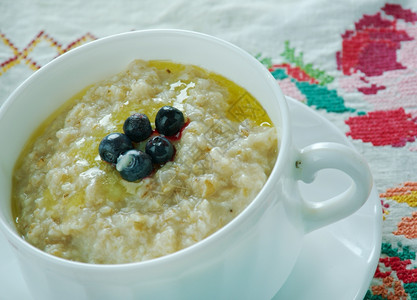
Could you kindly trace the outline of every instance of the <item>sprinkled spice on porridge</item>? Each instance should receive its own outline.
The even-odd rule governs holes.
[[[71,260],[101,264],[125,263],[156,258],[185,248],[205,238],[227,224],[251,202],[265,183],[274,165],[278,151],[276,131],[262,107],[247,91],[221,76],[191,65],[183,65],[170,62],[136,60],[131,63],[126,70],[108,79],[88,87],[75,96],[36,131],[19,158],[14,173],[12,198],[17,229],[28,242],[48,253]],[[112,152],[115,148],[116,161],[105,162],[99,148],[103,140],[112,138],[108,135],[125,136],[137,125],[124,125],[132,118],[147,132],[145,138],[128,137],[127,147],[118,152],[119,144],[110,144]],[[184,117],[175,132],[169,134],[155,124],[158,112],[165,106]],[[138,178],[130,174],[125,179],[123,171],[137,158],[141,167],[149,155],[148,168]],[[144,120],[144,116],[149,119],[150,128]]]

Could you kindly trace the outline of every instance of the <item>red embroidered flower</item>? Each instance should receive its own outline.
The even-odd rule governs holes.
[[[375,146],[383,146],[390,145],[394,147],[401,147],[405,146],[407,142],[414,142],[417,136],[417,120],[405,112],[403,108],[400,108],[395,110],[381,111],[375,111],[362,116],[351,117],[344,122],[350,127],[350,131],[346,133],[354,139],[359,139],[365,142],[370,142]]]
[[[367,76],[380,76],[383,72],[392,70],[405,69],[405,67],[398,62],[396,52],[400,47],[400,42],[413,40],[404,30],[398,30],[396,27],[396,20],[390,20],[382,18],[380,13],[373,15],[365,15],[359,22],[355,23],[355,31],[347,30],[343,36],[342,50],[336,54],[338,69],[343,71],[346,76],[360,71]]]

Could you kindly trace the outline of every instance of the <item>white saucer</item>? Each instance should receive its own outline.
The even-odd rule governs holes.
[[[342,300],[363,299],[374,273],[380,253],[382,212],[378,195],[374,189],[366,204],[353,215],[336,223],[316,231],[306,236],[299,260],[287,281],[273,300],[280,300],[295,299],[299,300],[310,299],[330,300],[337,299]],[[312,143],[329,141],[342,143],[351,146],[346,137],[332,124],[305,105],[295,100],[288,98],[291,113],[293,117],[293,123],[294,143],[300,148]],[[0,300],[32,299],[20,273],[16,259],[3,235],[0,233]],[[300,184],[302,195],[316,199],[324,199],[345,189],[349,184],[349,179],[336,171],[324,170],[319,173],[315,182],[310,185]]]

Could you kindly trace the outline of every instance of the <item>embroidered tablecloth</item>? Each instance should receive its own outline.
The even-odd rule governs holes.
[[[193,30],[217,36],[240,46],[258,59],[270,70],[285,94],[304,103],[335,124],[370,164],[383,211],[381,255],[373,278],[364,299],[417,299],[417,150],[417,3],[413,1],[384,1],[380,0],[354,1],[308,0],[290,1],[242,1],[176,0],[166,1],[100,1],[1,0],[0,5],[0,105],[4,102],[14,89],[29,76],[56,57],[78,46],[109,35],[127,31],[155,28],[173,28]]]

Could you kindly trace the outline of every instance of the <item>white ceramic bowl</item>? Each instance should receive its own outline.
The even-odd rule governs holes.
[[[282,285],[289,274],[297,258],[304,234],[349,215],[359,208],[366,200],[371,188],[372,179],[366,163],[357,153],[342,145],[326,143],[313,145],[303,149],[297,149],[292,145],[289,115],[286,101],[273,77],[257,60],[236,46],[213,37],[198,33],[178,30],[147,30],[116,35],[98,40],[77,48],[59,57],[35,73],[13,93],[0,110],[0,139],[3,145],[0,160],[0,227],[18,256],[22,272],[35,299],[244,299],[270,299]],[[11,213],[11,181],[13,168],[19,154],[33,130],[48,116],[74,94],[90,84],[123,70],[134,59],[163,59],[181,63],[194,64],[223,75],[244,87],[262,104],[278,130],[279,140],[279,155],[271,175],[264,187],[255,199],[237,218],[220,230],[204,240],[188,248],[160,258],[143,262],[119,265],[95,265],[69,261],[52,256],[41,251],[25,242],[16,231]],[[352,187],[341,195],[325,201],[314,199],[304,199],[299,195],[297,180],[312,181],[316,171],[324,168],[337,168],[348,174],[352,179]]]

